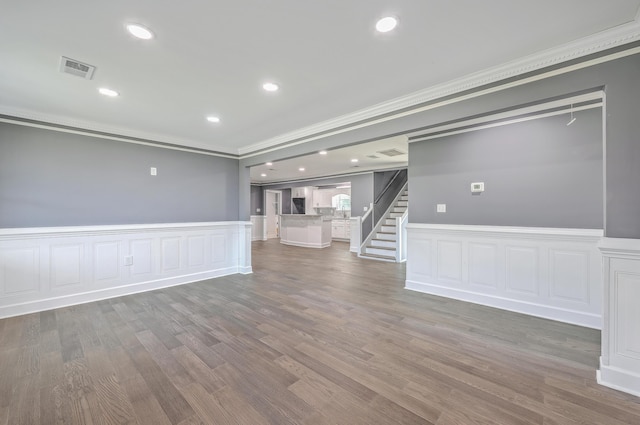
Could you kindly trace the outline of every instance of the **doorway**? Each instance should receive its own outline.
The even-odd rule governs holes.
[[[280,216],[282,213],[282,192],[273,190],[265,190],[266,197],[265,202],[266,223],[267,229],[267,239],[275,238],[279,238],[280,224]]]

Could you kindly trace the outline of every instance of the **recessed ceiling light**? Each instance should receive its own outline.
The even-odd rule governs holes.
[[[136,37],[144,40],[148,40],[153,38],[153,34],[150,30],[143,26],[138,24],[128,24],[126,27],[128,32],[132,35]]]
[[[261,173],[261,177],[265,177],[268,175],[265,173]]]
[[[271,82],[267,82],[262,85],[264,90],[270,92],[274,92],[278,90],[279,88],[278,84]]]
[[[272,162],[268,162],[264,165],[271,166],[274,164]]]
[[[218,123],[220,122],[220,118],[216,116],[208,116],[206,117],[207,121],[214,123]]]
[[[304,167],[300,167],[299,170],[300,171],[305,171],[305,168]]]
[[[111,97],[115,97],[119,96],[119,93],[118,92],[108,88],[99,88],[98,90],[100,94]]]
[[[377,21],[376,25],[376,29],[378,32],[385,33],[391,31],[396,27],[398,22],[397,18],[390,16],[381,19]]]
[[[358,161],[358,159],[356,158],[354,158],[352,159],[351,160],[352,163],[357,163]]]
[[[326,150],[323,150],[318,152],[320,155],[327,155],[328,152]]]

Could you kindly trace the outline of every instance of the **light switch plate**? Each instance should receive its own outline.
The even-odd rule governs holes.
[[[150,175],[155,176],[157,175],[157,168],[155,167],[151,167],[150,170]]]
[[[475,183],[471,183],[471,192],[474,193],[480,193],[484,191],[484,182],[473,182]]]

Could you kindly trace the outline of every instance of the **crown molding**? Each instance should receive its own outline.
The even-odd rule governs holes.
[[[333,134],[337,134],[383,121],[422,111],[419,105],[465,92],[539,70],[614,48],[640,40],[640,10],[634,20],[628,23],[546,50],[447,82],[440,84],[357,111],[309,126],[238,149],[238,153],[244,158],[316,140]],[[595,62],[584,63],[583,68],[623,56],[619,54],[604,57]],[[560,69],[550,75],[546,74],[539,78],[543,78],[569,71]],[[402,110],[400,115],[392,115]],[[478,95],[486,93],[482,90]],[[498,91],[499,87],[491,91]],[[570,69],[576,69],[575,65]]]
[[[0,105],[0,115],[17,118],[16,120],[6,119],[0,121],[26,126],[76,134],[81,134],[106,139],[158,147],[233,158],[238,159],[238,153],[218,146],[207,145],[190,140],[147,132],[143,132],[125,128],[100,124],[95,122],[78,120],[72,118]]]

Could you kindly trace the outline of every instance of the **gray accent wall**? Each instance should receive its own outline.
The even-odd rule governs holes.
[[[282,206],[281,204],[282,214],[291,214],[291,203],[292,193],[291,189],[283,189],[281,190],[282,196],[282,200],[281,198]]]
[[[122,142],[0,122],[0,228],[125,224],[138,224],[217,221],[238,221],[239,193],[238,160]],[[157,167],[157,176],[150,176],[150,167]]]
[[[251,185],[250,215],[264,215],[264,193],[261,187],[256,185]]]
[[[414,223],[520,226],[529,227],[603,228],[603,165],[602,108],[575,112],[576,122],[567,127],[568,115],[560,115],[443,137],[409,144],[409,182],[410,188],[409,219]],[[471,182],[485,182],[485,192],[472,195],[470,188]],[[446,204],[447,213],[436,213],[436,204]]]

